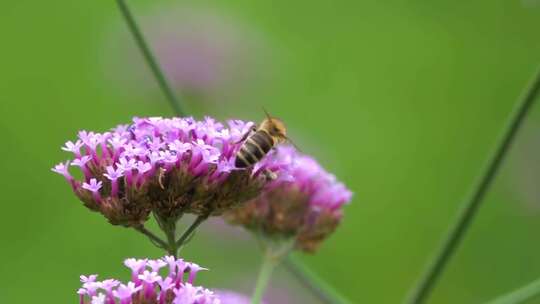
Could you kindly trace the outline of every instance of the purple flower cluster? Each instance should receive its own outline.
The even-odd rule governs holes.
[[[131,125],[120,125],[108,132],[100,133],[80,131],[76,142],[68,141],[62,149],[73,154],[74,159],[59,164],[51,170],[64,176],[80,199],[90,209],[102,213],[113,225],[138,226],[146,221],[151,211],[163,218],[175,218],[184,213],[191,213],[199,215],[219,215],[234,206],[256,197],[269,181],[266,174],[261,174],[261,166],[266,167],[264,159],[257,168],[237,169],[234,165],[235,156],[241,144],[240,139],[255,124],[238,120],[230,120],[225,125],[207,116],[202,122],[189,117],[165,119],[159,117],[135,118]],[[70,166],[79,167],[84,177],[82,181],[76,180],[68,170]]]
[[[337,181],[335,176],[325,171],[313,158],[301,154],[291,147],[285,146],[280,146],[275,153],[269,156],[265,162],[256,164],[254,171],[262,170],[279,171],[277,178],[267,184],[262,194],[242,206],[227,213],[227,219],[234,224],[241,224],[247,228],[272,237],[295,238],[295,247],[307,252],[314,252],[325,238],[335,230],[342,217],[342,206],[351,200],[352,194],[345,185]]]
[[[194,281],[198,272],[206,269],[192,263],[169,256],[156,260],[126,258],[124,264],[133,271],[131,280],[126,285],[115,279],[109,279],[102,281],[96,281],[98,275],[80,276],[82,287],[78,291],[80,299],[80,304],[144,304],[148,303],[163,304],[221,304],[219,299],[211,290],[193,286]],[[161,276],[159,271],[163,268],[167,269],[167,275]]]

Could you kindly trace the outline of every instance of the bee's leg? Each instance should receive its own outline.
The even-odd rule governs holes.
[[[267,181],[271,181],[277,179],[277,174],[267,169],[265,169],[263,173],[263,174],[267,180]]]

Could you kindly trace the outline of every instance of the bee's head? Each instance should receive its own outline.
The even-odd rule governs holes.
[[[272,136],[284,141],[287,139],[286,131],[286,127],[284,123],[280,120],[276,118],[273,118],[265,120],[267,123],[267,129],[266,129],[270,134]]]
[[[282,142],[287,140],[286,127],[284,123],[280,119],[272,117],[271,117],[265,109],[265,113],[267,117],[262,123],[261,125],[262,129],[266,130],[269,134],[270,135],[275,138]]]

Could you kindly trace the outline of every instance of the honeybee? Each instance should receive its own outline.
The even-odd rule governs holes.
[[[287,141],[291,142],[289,138],[287,137],[285,124],[279,119],[270,116],[266,110],[264,110],[266,117],[260,124],[259,126],[253,126],[252,130],[246,133],[239,142],[244,142],[236,155],[235,162],[235,166],[238,168],[247,168],[257,163],[276,145]]]

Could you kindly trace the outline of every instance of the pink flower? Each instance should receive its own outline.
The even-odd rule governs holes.
[[[208,270],[208,269],[200,267],[200,266],[194,263],[187,263],[186,265],[189,270],[189,275],[188,282],[192,285],[194,281],[198,272],[202,270]]]
[[[101,197],[99,191],[102,187],[102,183],[101,181],[97,181],[95,178],[91,178],[89,183],[83,183],[82,188],[92,192],[93,196],[95,201],[99,203],[101,202]]]
[[[124,261],[124,265],[132,270],[132,278],[135,283],[139,282],[139,281],[138,277],[140,273],[142,273],[147,264],[147,260],[145,259],[141,259],[129,258]]]
[[[242,225],[247,228],[262,232],[270,236],[280,236],[284,238],[294,236],[296,248],[308,252],[314,252],[323,240],[335,230],[342,218],[342,207],[352,199],[352,192],[333,175],[324,170],[313,158],[299,153],[291,147],[285,146],[279,146],[276,153],[270,155],[266,161],[258,163],[254,169],[255,175],[271,172],[279,172],[275,180],[268,184],[260,196],[241,207],[229,212],[226,216],[231,223]]]
[[[66,161],[65,163],[60,163],[50,170],[57,173],[63,175],[66,180],[75,188],[74,179],[71,175],[68,170],[69,164],[70,166],[70,161]]]
[[[65,151],[74,153],[76,157],[80,157],[81,156],[80,151],[81,147],[83,146],[82,141],[78,140],[74,143],[72,141],[68,141],[66,142],[64,147],[60,148]]]
[[[129,304],[131,303],[132,295],[137,293],[140,289],[141,290],[142,286],[140,286],[136,287],[134,282],[128,282],[128,284],[127,285],[121,284],[114,290],[112,292],[114,297],[118,298],[120,300],[120,304]]]
[[[75,166],[80,167],[83,172],[87,181],[88,180],[91,178],[91,173],[88,167],[87,168],[87,163],[92,159],[90,156],[86,155],[79,158],[74,159],[71,164],[73,166]]]
[[[81,304],[110,304],[114,303],[125,304],[131,304],[140,303],[140,300],[144,299],[144,303],[175,304],[219,304],[220,302],[217,296],[207,289],[193,286],[192,283],[183,283],[177,276],[175,267],[172,268],[172,272],[162,278],[157,272],[146,269],[150,267],[157,269],[167,264],[166,260],[171,264],[185,263],[182,260],[177,260],[171,257],[165,257],[158,260],[136,259],[128,259],[123,263],[130,268],[133,274],[137,274],[137,280],[124,283],[114,279],[105,280],[101,282],[96,282],[96,275],[88,276],[80,276],[84,286],[78,292]],[[202,269],[201,267],[192,266],[193,268]],[[190,263],[186,263],[190,265],[197,265]]]
[[[159,270],[163,267],[167,265],[168,264],[164,261],[160,259],[156,260],[150,260],[147,262],[147,266],[151,268],[152,272],[159,272]]]
[[[113,166],[107,166],[106,169],[107,173],[102,174],[111,181],[115,181],[119,178],[123,176],[123,170],[119,168],[115,170]]]
[[[81,283],[84,283],[95,282],[97,278],[97,275],[93,274],[95,275],[84,276],[86,275],[81,275],[80,278]]]

